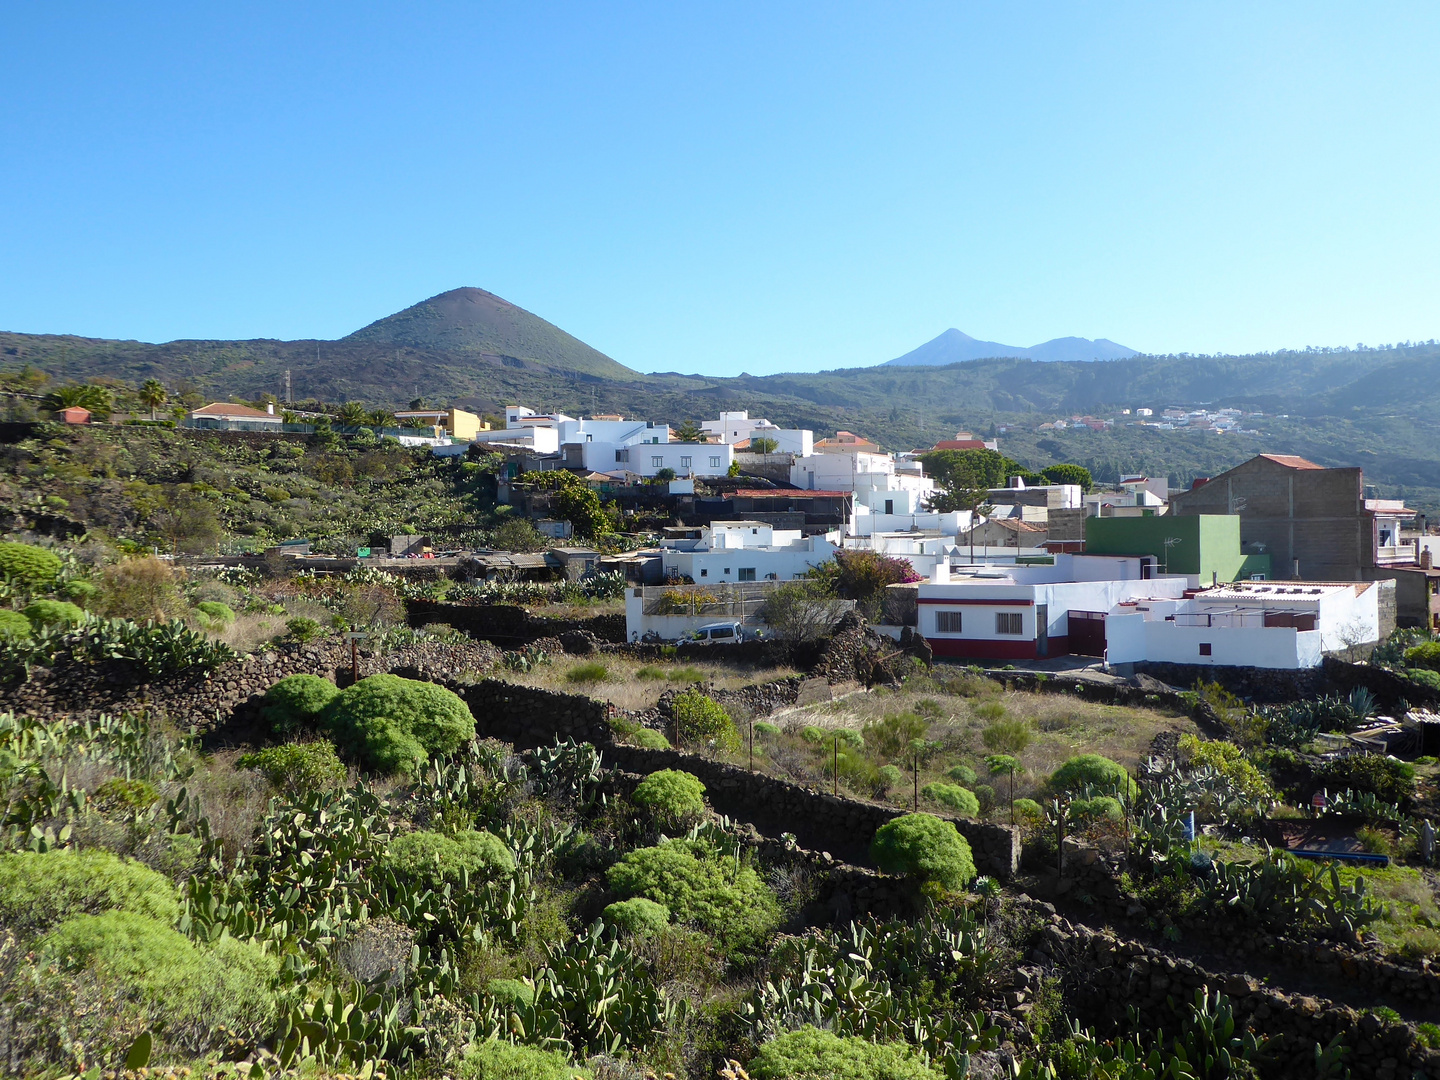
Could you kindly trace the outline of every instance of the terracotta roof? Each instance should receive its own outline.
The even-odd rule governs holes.
[[[1299,456],[1291,455],[1262,454],[1258,456],[1289,468],[1308,470],[1319,470],[1325,468]]]
[[[834,490],[769,489],[737,489],[733,495],[754,498],[823,498],[852,497],[854,492]]]
[[[192,411],[191,416],[212,416],[223,417],[254,418],[279,421],[281,416],[240,404],[220,402],[214,402],[203,407]]]
[[[942,440],[936,443],[932,449],[936,451],[947,450],[964,450],[987,449],[983,440],[969,439],[967,440]]]

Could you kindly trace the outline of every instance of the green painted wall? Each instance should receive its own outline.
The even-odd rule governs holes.
[[[1213,579],[1223,582],[1247,580],[1257,573],[1270,577],[1270,555],[1243,555],[1240,543],[1240,519],[1238,515],[1162,515],[1137,517],[1091,517],[1086,519],[1086,552],[1090,554],[1135,556],[1152,555],[1159,560],[1162,572],[1197,576],[1203,586]]]

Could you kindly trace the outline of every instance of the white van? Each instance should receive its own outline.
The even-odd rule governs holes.
[[[729,643],[742,641],[746,638],[742,625],[736,622],[706,624],[695,631],[695,641]]]

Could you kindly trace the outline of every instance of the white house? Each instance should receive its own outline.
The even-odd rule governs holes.
[[[701,428],[718,442],[730,445],[742,444],[754,438],[768,438],[776,443],[775,452],[792,454],[803,457],[811,455],[814,451],[813,431],[806,429],[782,429],[763,418],[750,418],[747,411],[721,412],[718,420],[702,422]]]
[[[836,490],[854,492],[856,503],[878,513],[907,516],[922,513],[935,490],[935,481],[924,476],[918,462],[899,467],[893,457],[888,454],[857,451],[853,453],[819,453],[794,461],[789,472],[792,486],[808,490]]]
[[[1325,654],[1377,642],[1380,636],[1379,605],[1380,586],[1376,583],[1256,582],[1246,580],[1205,589],[1188,598],[1133,600],[1117,604],[1107,615],[1105,626],[1108,659],[1111,664],[1150,662],[1208,666],[1242,666],[1294,670],[1319,666]]]
[[[562,414],[542,415],[520,405],[506,406],[506,429],[498,432],[481,432],[476,441],[509,443],[518,441],[540,453],[561,453],[563,467],[603,473],[622,471],[648,478],[667,468],[683,478],[726,476],[734,459],[733,447],[723,444],[671,442],[669,426],[662,422],[613,418],[573,418]]]
[[[1105,615],[1123,601],[1141,598],[1181,598],[1189,584],[1185,577],[1147,577],[1149,570],[1143,558],[1057,554],[1052,564],[970,568],[962,576],[953,576],[948,565],[938,565],[930,581],[919,585],[917,627],[938,656],[1011,660],[1038,659],[1071,653],[1098,656],[1105,654]]]
[[[700,531],[700,538],[664,540],[661,545],[662,568],[667,578],[688,578],[698,584],[715,583],[789,580],[805,576],[809,570],[833,558],[837,545],[823,536],[804,537],[800,530],[777,530],[769,523],[758,521],[717,521]]]

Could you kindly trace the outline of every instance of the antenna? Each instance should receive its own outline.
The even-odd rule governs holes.
[[[1184,541],[1182,537],[1171,537],[1166,537],[1163,541],[1165,560],[1165,572],[1168,576],[1168,560],[1171,547]]]
[[[293,399],[291,369],[286,369],[284,373],[284,400],[286,404],[292,403]]]

